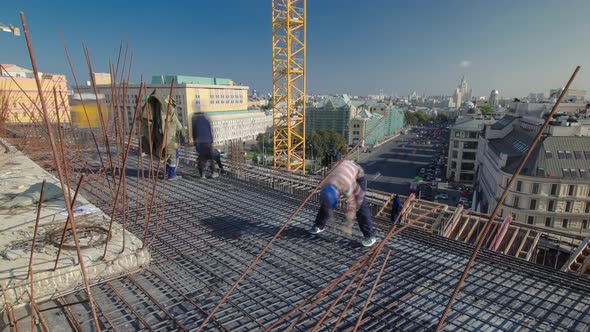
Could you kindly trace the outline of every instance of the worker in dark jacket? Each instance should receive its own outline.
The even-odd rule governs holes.
[[[224,172],[223,165],[221,161],[221,155],[220,151],[216,148],[214,148],[213,151],[213,159],[214,161],[217,165],[219,169],[219,174],[224,174]],[[196,147],[196,151],[200,156],[200,147],[198,144]],[[213,173],[212,177],[217,177],[216,173]]]
[[[363,246],[370,247],[376,242],[376,233],[371,223],[371,215],[365,195],[366,189],[366,181],[362,167],[351,161],[345,160],[340,163],[328,176],[320,192],[320,209],[315,220],[315,224],[310,231],[313,234],[318,234],[324,231],[327,221],[333,216],[333,210],[337,205],[340,195],[346,198],[347,207],[346,220],[351,222],[356,213],[356,215],[360,230],[363,234],[364,238],[361,242]]]
[[[211,125],[209,120],[203,112],[197,112],[192,119],[192,135],[194,143],[198,149],[199,153],[198,163],[197,167],[199,172],[200,177],[204,179],[206,176],[204,170],[204,166],[209,161],[213,177],[217,177],[214,172],[213,155],[212,145],[213,141],[213,135]]]
[[[391,221],[394,222],[395,222],[396,219],[401,211],[402,205],[399,196],[396,194],[394,197],[392,205],[391,216]],[[401,224],[402,222],[402,218],[401,216],[397,224]]]

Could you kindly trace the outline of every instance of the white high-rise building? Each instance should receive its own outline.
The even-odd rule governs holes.
[[[499,104],[499,91],[495,89],[491,91],[490,96],[488,101],[491,106],[498,106]]]

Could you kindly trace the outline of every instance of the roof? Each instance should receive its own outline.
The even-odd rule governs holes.
[[[531,176],[564,178],[565,179],[583,179],[590,180],[590,137],[548,136],[542,138],[542,139],[533,152],[522,170],[521,174]],[[535,132],[526,132],[520,129],[516,129],[502,139],[490,140],[489,146],[497,155],[504,154],[508,156],[504,170],[510,173],[515,171],[522,157],[534,139]]]
[[[540,150],[542,153],[537,157],[536,170],[540,168],[544,170],[546,176],[555,176],[567,179],[573,179],[578,178],[585,179],[586,181],[590,180],[590,137],[558,137],[552,136],[546,138],[543,142]]]
[[[482,120],[469,118],[465,118],[465,120],[457,123],[451,127],[451,129],[458,130],[474,131],[478,131],[481,130],[484,124],[492,124],[494,120]]]
[[[342,108],[348,106],[354,106],[351,101],[349,97],[346,95],[342,95],[344,96],[328,96],[321,100],[313,104],[314,109],[315,108],[321,108],[325,107],[328,103],[331,103],[334,108]]]
[[[491,127],[491,129],[496,130],[500,130],[504,128],[513,122],[516,118],[516,117],[508,115],[506,115],[494,123]]]
[[[264,112],[260,110],[230,110],[226,111],[219,111],[205,112],[206,115],[211,116],[231,115],[246,114],[256,114],[260,113],[264,114]]]
[[[233,85],[233,81],[229,79],[223,78],[201,77],[192,76],[172,75],[159,75],[155,76],[152,76],[152,84],[171,84],[173,78],[176,85],[177,84],[190,84],[213,85],[226,85],[230,86]]]

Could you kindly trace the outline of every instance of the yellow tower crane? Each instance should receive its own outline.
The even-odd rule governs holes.
[[[285,167],[289,171],[305,173],[305,120],[306,98],[306,77],[305,73],[306,63],[306,0],[272,0],[272,64],[273,86],[273,127],[274,167]]]

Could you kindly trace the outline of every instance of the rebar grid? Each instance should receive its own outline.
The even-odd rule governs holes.
[[[92,290],[101,315],[108,318],[119,331],[132,322],[139,322],[139,316],[154,330],[179,329],[172,317],[188,330],[197,328],[229,287],[274,234],[299,201],[290,195],[228,177],[197,182],[189,179],[196,173],[191,169],[183,169],[183,180],[167,183],[168,204],[161,207],[167,216],[152,244],[153,258],[165,260],[131,277],[140,288],[124,276],[110,282],[120,295],[112,297],[113,290],[103,284],[93,285]],[[556,330],[582,330],[590,328],[588,316],[590,284],[574,277],[499,254],[484,251],[474,266],[473,271],[447,322],[449,327],[460,332],[487,329],[531,330],[545,328]],[[236,290],[220,310],[214,323],[207,327],[213,330],[261,330],[343,272],[353,260],[366,252],[353,238],[346,238],[339,230],[339,222],[332,223],[321,237],[309,236],[306,231],[318,207],[310,203]],[[388,248],[392,255],[364,315],[359,330],[429,330],[433,328],[471,247],[463,243],[452,241],[414,229],[405,229]],[[352,329],[376,279],[375,273],[369,275],[342,319],[339,329]],[[328,295],[295,326],[295,330],[307,330],[314,326],[342,289],[343,285]],[[88,304],[70,306],[74,313],[85,318],[79,322],[83,329],[91,325]],[[331,329],[349,297],[344,295],[343,300],[319,329]],[[130,205],[127,217],[145,218],[143,206]],[[143,225],[130,224],[128,229],[137,235],[144,231]],[[84,297],[81,292],[65,296],[69,303]],[[128,176],[128,188],[134,193],[136,180]],[[294,321],[288,320],[273,330],[283,330]],[[156,233],[156,224],[148,226],[148,237]],[[130,167],[137,165],[139,158],[130,155]],[[378,219],[377,225],[382,232],[388,223]],[[356,229],[353,236],[360,240],[360,232]],[[379,257],[375,264],[384,264]]]

